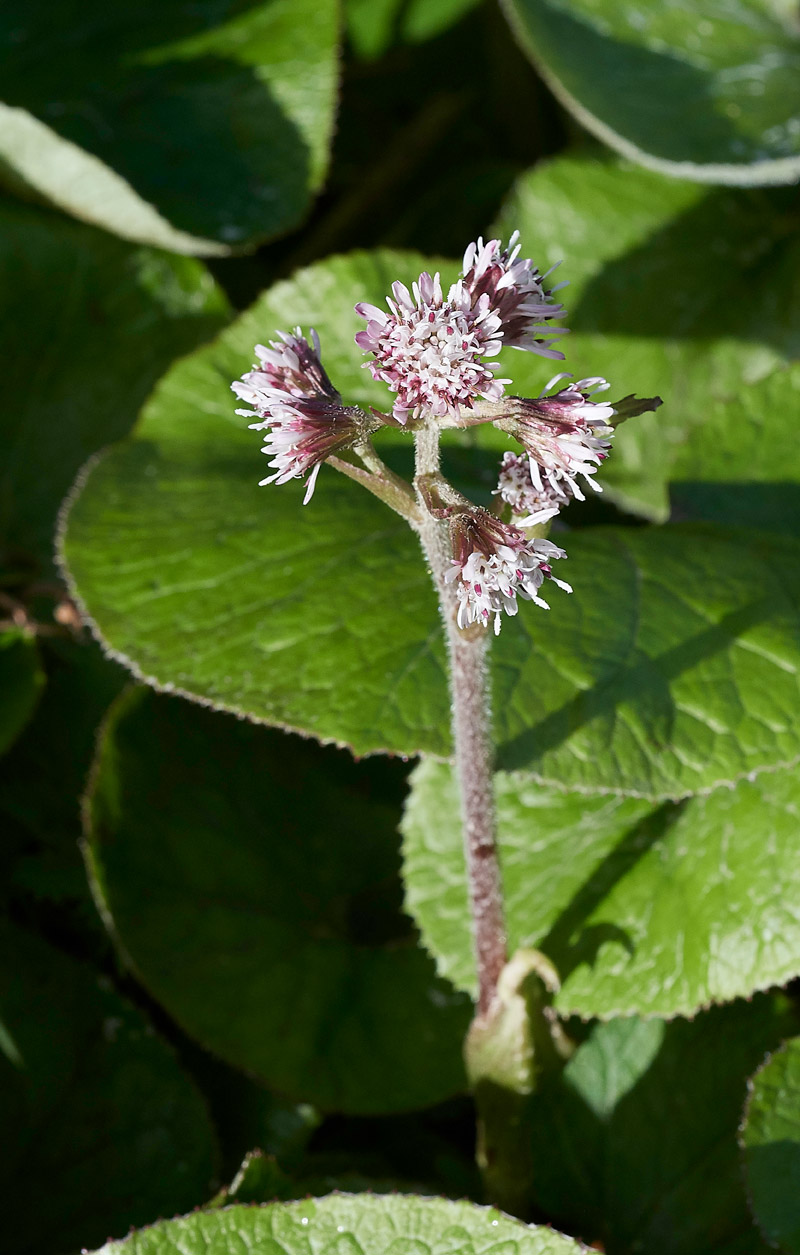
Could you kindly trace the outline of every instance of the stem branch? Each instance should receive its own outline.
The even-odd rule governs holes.
[[[391,472],[375,454],[376,461],[380,463],[381,471],[367,470],[335,455],[326,458],[327,463],[343,474],[361,484],[410,523],[414,530],[418,530],[420,525],[420,511],[415,498],[406,482]],[[359,456],[366,462],[359,448]]]

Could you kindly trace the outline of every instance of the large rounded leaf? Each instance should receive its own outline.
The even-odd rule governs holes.
[[[400,911],[396,827],[400,802],[391,803],[392,764],[375,764],[383,773],[377,784],[344,755],[140,690],[117,703],[102,740],[90,802],[90,863],[103,910],[128,957],[150,990],[188,1031],[215,1052],[283,1091],[326,1108],[368,1113],[422,1107],[457,1092],[464,1083],[460,1049],[471,1011],[469,1000],[440,979]]]
[[[207,1196],[216,1154],[212,1128],[199,1093],[143,1017],[110,989],[108,983],[27,933],[3,923],[0,932],[0,1197],[4,1215],[4,1247],[21,1255],[59,1255],[103,1241],[110,1232],[124,1233],[129,1226],[199,1204]]]
[[[759,1226],[771,1244],[792,1255],[800,1251],[800,1039],[794,1038],[767,1060],[752,1079],[741,1136],[747,1183],[752,1208]]]
[[[4,753],[12,744],[32,714],[44,681],[34,637],[19,629],[11,628],[0,632],[0,691],[2,695],[0,706],[0,754]]]
[[[534,1199],[538,1211],[612,1255],[768,1255],[748,1212],[736,1135],[750,1072],[785,1035],[796,1031],[797,1019],[785,999],[759,995],[754,1001],[712,1010],[693,1021],[663,1022],[630,1018],[597,1025],[567,1065],[563,1074],[534,1096],[531,1122],[533,1131]]]
[[[264,1251],[281,1251],[288,1255],[311,1255],[323,1251],[344,1255],[444,1255],[456,1250],[464,1255],[500,1255],[513,1250],[518,1255],[580,1255],[581,1245],[547,1228],[525,1225],[489,1208],[436,1198],[376,1196],[366,1195],[332,1195],[325,1198],[257,1207],[236,1206],[165,1222],[102,1248],[102,1255],[172,1255],[177,1248],[184,1255],[227,1255],[233,1248],[241,1255],[260,1255]]]
[[[561,102],[591,131],[623,154],[667,174],[720,183],[745,185],[791,183],[800,178],[800,34],[795,13],[780,0],[704,0],[702,7],[687,0],[511,0],[503,0],[513,30]]]
[[[568,310],[567,367],[577,375],[607,375],[614,396],[635,391],[642,395],[661,394],[665,403],[656,413],[643,415],[620,428],[600,479],[625,506],[662,520],[669,513],[668,480],[735,481],[741,525],[763,526],[766,489],[750,482],[783,482],[795,473],[796,463],[785,458],[792,388],[776,403],[782,384],[763,388],[761,381],[799,355],[796,309],[800,260],[794,192],[715,189],[658,176],[613,160],[566,156],[523,176],[502,212],[499,229],[505,233],[519,227],[525,244],[545,267],[564,258],[563,277],[570,281],[564,295]],[[528,396],[540,391],[540,372],[530,355],[512,352],[504,364],[513,370],[516,390]],[[756,425],[759,433],[759,452],[751,475],[746,471]]]
[[[81,465],[92,452],[127,432],[147,394],[168,365],[220,329],[230,314],[227,301],[204,265],[195,260],[127,244],[50,212],[0,201],[0,312],[2,316],[5,401],[0,419],[0,556],[21,568],[50,567],[56,511]]]
[[[79,5],[49,5],[46,0],[14,0],[3,8],[5,58],[0,153],[7,178],[83,219],[127,238],[186,253],[226,254],[287,230],[299,223],[325,173],[336,87],[337,16],[335,0],[201,0],[189,6],[177,0],[146,0],[132,8],[88,0]]]
[[[425,265],[422,258],[382,254],[336,259],[301,272],[292,283],[279,284],[208,349],[176,365],[144,412],[137,439],[115,450],[94,468],[72,512],[65,548],[82,596],[109,646],[151,682],[192,693],[214,704],[354,746],[358,753],[383,748],[412,752],[421,747],[446,752],[448,745],[446,682],[438,616],[418,546],[404,521],[326,467],[311,505],[302,509],[297,484],[281,489],[257,487],[265,468],[258,441],[234,413],[236,402],[228,385],[251,364],[254,344],[295,323],[319,328],[328,372],[348,398],[366,404],[385,404],[386,392],[361,367],[362,356],[352,340],[359,323],[352,309],[359,296],[379,300],[398,274],[409,281]],[[112,607],[121,593],[126,607],[120,616]],[[123,567],[110,550],[124,546]],[[120,630],[107,620],[102,600]]]
[[[109,648],[147,681],[250,716],[352,746],[358,754],[378,749],[445,754],[449,751],[449,711],[439,619],[417,542],[405,524],[363,490],[324,467],[313,501],[303,509],[297,485],[257,489],[258,443],[235,415],[228,382],[251,360],[253,344],[277,325],[317,326],[331,375],[348,397],[372,405],[387,399],[362,367],[351,337],[359,324],[351,310],[355,293],[378,301],[393,277],[417,274],[423,259],[379,254],[338,258],[312,267],[270,292],[213,345],[176,365],[152,396],[135,437],[95,464],[72,508],[62,546],[74,589]],[[549,616],[528,605],[494,645],[496,728],[504,766],[534,770],[543,778],[576,786],[674,797],[705,789],[800,755],[800,734],[792,713],[800,627],[794,593],[800,574],[794,545],[702,529],[578,533],[567,539],[574,596],[554,595]],[[386,451],[399,467],[408,452],[407,435],[388,436]],[[474,446],[466,451],[492,482],[495,455]]]
[[[712,1002],[726,1001],[800,976],[800,919],[794,906],[800,893],[800,785],[795,772],[780,772],[681,803],[655,806],[639,800],[557,793],[504,774],[496,776],[501,861],[511,948],[535,944],[553,960],[564,982],[555,1004],[562,1012],[606,1018],[621,1014],[687,1015]],[[442,973],[472,993],[476,985],[456,783],[448,766],[428,761],[417,767],[404,821],[406,900]]]

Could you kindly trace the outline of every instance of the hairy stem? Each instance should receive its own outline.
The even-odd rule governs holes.
[[[476,624],[461,630],[456,621],[457,602],[453,586],[444,579],[452,564],[447,524],[430,515],[419,485],[439,472],[439,427],[432,421],[416,432],[416,468],[421,522],[419,532],[439,598],[449,652],[453,734],[456,766],[460,789],[463,829],[473,926],[473,936],[479,987],[478,1015],[485,1014],[491,1006],[507,956],[501,879],[497,850],[492,764],[491,721],[487,664],[490,637],[486,629]]]
[[[487,667],[490,637],[486,628],[478,628],[474,634],[460,630],[452,617],[448,633],[451,680],[453,734],[462,808],[463,831],[468,871],[476,962],[479,980],[478,1013],[486,1013],[493,1002],[499,978],[508,957],[500,870],[497,852]]]
[[[365,487],[397,513],[406,519],[415,530],[419,530],[421,515],[417,502],[407,483],[388,469],[375,454],[375,459],[383,470],[364,469],[334,455],[327,459],[328,464]],[[363,461],[368,460],[358,451]]]

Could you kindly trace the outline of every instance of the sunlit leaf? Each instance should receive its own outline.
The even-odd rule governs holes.
[[[615,500],[652,518],[665,519],[669,510],[668,480],[736,483],[742,524],[763,525],[768,482],[782,483],[795,472],[785,455],[793,384],[780,373],[774,385],[768,377],[797,357],[800,350],[796,312],[800,279],[800,243],[795,193],[787,190],[736,191],[671,180],[620,162],[586,157],[564,157],[524,175],[501,213],[498,231],[520,230],[524,249],[544,267],[564,259],[558,276],[570,282],[563,295],[567,310],[566,368],[576,376],[604,375],[611,382],[611,396],[660,394],[665,404],[655,413],[633,419],[621,428],[599,478]],[[517,391],[530,396],[541,391],[539,366],[526,354],[506,353]],[[713,516],[713,495],[699,504],[699,517]],[[758,451],[751,477],[746,467],[755,445],[758,432]],[[719,517],[730,522],[731,507]]]
[[[800,784],[795,771],[770,774],[678,804],[653,805],[642,800],[558,793],[501,773],[496,778],[501,863],[511,949],[534,944],[554,961],[564,983],[555,1003],[562,1012],[603,1018],[634,1013],[674,1016],[784,982],[800,974],[800,922],[794,904],[800,894]],[[473,992],[476,984],[456,782],[449,767],[429,761],[416,768],[403,826],[406,901],[441,972],[459,986]]]
[[[76,591],[108,646],[147,681],[253,717],[367,751],[449,752],[449,712],[439,618],[417,542],[405,524],[363,490],[324,467],[313,501],[301,508],[299,486],[256,488],[262,457],[244,419],[235,418],[229,383],[252,359],[252,346],[276,325],[316,325],[330,373],[348,399],[386,404],[386,396],[363,368],[351,338],[359,324],[351,309],[355,291],[379,301],[394,277],[418,274],[423,259],[378,253],[323,262],[278,285],[211,346],[178,364],[157,389],[135,435],[96,464],[70,514],[62,548]],[[502,766],[533,770],[545,781],[671,798],[706,789],[800,755],[800,733],[793,713],[800,653],[796,590],[800,569],[795,544],[703,528],[584,532],[566,537],[572,598],[555,590],[549,615],[527,603],[495,643],[495,722]],[[450,444],[446,462],[479,487],[478,467],[492,484],[497,464],[487,449],[467,445],[459,458]],[[409,437],[395,432],[381,446],[398,469],[409,467]]]
[[[333,1195],[325,1198],[263,1207],[236,1206],[161,1223],[102,1249],[102,1255],[170,1255],[179,1248],[183,1255],[225,1255],[234,1248],[243,1255],[255,1255],[278,1247],[288,1255],[307,1255],[322,1250],[338,1252],[342,1255],[400,1255],[444,1255],[455,1250],[466,1255],[495,1255],[512,1250],[519,1255],[579,1255],[580,1245],[548,1228],[525,1225],[486,1207],[434,1198],[357,1195]]]
[[[626,156],[664,173],[716,183],[749,185],[791,183],[800,176],[800,88],[800,30],[793,7],[778,0],[704,0],[702,7],[686,0],[507,0],[503,3],[513,31],[561,102],[594,134]]]
[[[228,0],[203,0],[188,6],[176,0],[145,0],[131,9],[88,0],[78,7],[17,0],[3,8],[5,58],[0,153],[7,180],[94,224],[127,238],[180,252],[223,255],[288,230],[300,221],[324,176],[332,128],[337,74],[337,10],[333,0],[259,0],[244,5]]]

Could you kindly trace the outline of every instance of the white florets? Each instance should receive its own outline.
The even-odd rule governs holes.
[[[501,348],[499,317],[488,310],[473,311],[459,282],[453,285],[445,301],[439,275],[422,274],[411,292],[399,281],[392,286],[394,299],[386,299],[390,313],[363,302],[355,308],[367,321],[367,328],[355,337],[360,347],[374,354],[374,361],[367,364],[374,378],[382,380],[397,397],[392,411],[401,424],[423,412],[439,417],[458,416],[460,406],[470,407],[475,398],[500,399],[507,381],[495,378],[495,366],[484,363],[480,358],[495,356]]]
[[[527,537],[520,529],[503,523],[486,511],[477,510],[457,517],[451,527],[453,565],[445,577],[447,584],[457,581],[455,590],[459,605],[457,620],[462,629],[475,622],[487,626],[492,618],[496,635],[500,632],[502,613],[516,615],[518,597],[533,601],[544,609],[550,606],[538,593],[547,578],[569,593],[571,586],[553,576],[550,563],[568,555],[549,540]]]
[[[601,377],[592,377],[567,385],[554,394],[531,400],[515,399],[513,416],[498,423],[502,428],[515,436],[524,447],[527,455],[534,499],[560,508],[573,498],[585,500],[578,476],[596,492],[603,491],[593,476],[607,456],[614,430],[609,424],[615,410],[609,403],[591,401],[590,394],[606,390],[610,385]],[[558,375],[547,385],[546,393],[567,376]]]

